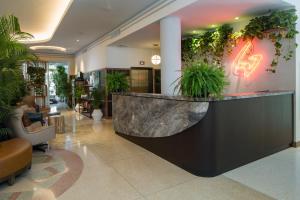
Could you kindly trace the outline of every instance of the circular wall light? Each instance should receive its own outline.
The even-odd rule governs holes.
[[[153,65],[159,65],[161,62],[161,57],[158,55],[154,55],[151,57],[151,61]]]
[[[35,50],[39,50],[43,49],[46,50],[44,49],[48,50],[46,49],[50,50],[54,50],[59,51],[66,52],[66,48],[61,47],[57,46],[31,46],[30,49]]]

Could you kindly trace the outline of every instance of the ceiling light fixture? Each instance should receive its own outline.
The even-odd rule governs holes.
[[[43,50],[41,49],[54,50],[59,51],[66,52],[66,48],[61,47],[57,46],[31,46],[30,49],[35,50]]]
[[[161,62],[161,57],[158,55],[154,55],[151,57],[151,61],[153,65],[159,65]]]
[[[20,40],[20,42],[29,44],[36,43],[46,42],[51,40],[55,32],[73,1],[74,0],[62,0],[64,1],[58,0],[54,0],[56,1],[51,1],[51,3],[49,6],[49,12],[45,12],[43,16],[43,18],[42,25],[38,25],[33,29],[28,29],[27,31],[26,26],[23,30],[23,31],[31,33],[33,36],[33,38],[26,39],[24,40]],[[41,19],[37,19],[37,21],[39,20]],[[36,23],[38,22],[34,22],[32,23]]]
[[[76,42],[79,42],[81,40],[77,39]]]

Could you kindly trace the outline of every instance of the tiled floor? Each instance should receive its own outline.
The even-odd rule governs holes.
[[[65,116],[67,133],[57,135],[57,138],[52,143],[53,148],[63,148],[74,152],[80,156],[84,164],[83,170],[81,175],[74,185],[56,199],[63,200],[82,200],[80,199],[99,200],[113,199],[120,200],[126,199],[139,200],[145,199],[152,200],[161,199],[184,200],[194,200],[202,199],[209,200],[214,199],[218,200],[251,199],[299,199],[300,177],[300,150],[294,149],[290,149],[240,168],[214,178],[203,178],[194,176],[187,172],[130,142],[120,137],[113,132],[111,120],[105,120],[97,122],[78,115],[71,111],[63,112]],[[51,198],[45,193],[43,200],[53,199],[53,194]]]

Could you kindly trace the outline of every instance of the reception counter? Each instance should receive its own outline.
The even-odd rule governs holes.
[[[215,176],[289,147],[293,141],[293,92],[289,91],[275,91],[271,92],[243,93],[226,95],[221,99],[188,98],[180,96],[167,96],[155,94],[141,94],[135,93],[113,94],[113,123],[116,133],[184,169],[196,175],[208,177]]]

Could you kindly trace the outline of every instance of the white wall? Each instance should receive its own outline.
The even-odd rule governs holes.
[[[69,72],[67,72],[71,75],[75,75],[76,73],[76,67],[75,60],[74,56],[64,55],[46,54],[37,54],[38,58],[43,61],[52,62],[63,62],[68,64],[69,68],[68,67]]]
[[[107,48],[107,67],[112,68],[120,68],[141,67],[148,67],[159,68],[159,66],[154,66],[151,62],[151,58],[154,54],[158,54],[159,56],[159,50],[157,49],[147,49],[137,48],[119,47],[111,46]],[[140,65],[140,61],[145,61],[145,65]]]
[[[75,59],[76,73],[80,71],[85,73],[88,72],[101,69],[106,67],[107,65],[107,47],[104,45],[98,45],[93,48],[87,50],[76,55]]]
[[[270,64],[274,56],[274,48],[272,43],[268,40],[253,40],[253,49],[251,55],[258,54],[262,55],[263,57],[261,62],[253,73],[249,78],[242,77],[234,75],[233,71],[233,61],[235,57],[245,44],[245,42],[241,42],[234,50],[230,56],[225,59],[225,68],[230,84],[226,89],[225,93],[251,92],[257,91],[268,90],[295,90],[295,61],[295,57],[288,61],[286,61],[282,58],[280,59],[277,67],[276,73],[267,72],[266,69],[270,68]],[[288,45],[288,40],[283,43],[283,50],[287,50],[286,49]]]
[[[296,49],[295,62],[295,66],[296,70],[294,76],[296,80],[295,85],[295,96],[294,100],[295,104],[294,109],[294,120],[295,124],[294,129],[294,138],[295,142],[300,142],[300,96],[300,45],[299,47],[300,41],[300,34],[297,34],[296,37],[296,42],[298,45],[298,47]],[[300,1],[298,0],[283,0],[295,6],[296,10],[297,10],[296,13],[298,17],[297,23],[296,26],[297,31],[300,32]]]

